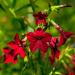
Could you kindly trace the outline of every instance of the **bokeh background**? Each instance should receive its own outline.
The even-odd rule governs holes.
[[[48,9],[48,3],[50,3],[52,5],[65,4],[69,4],[73,6],[69,8],[63,8],[58,11],[59,12],[54,11],[51,15],[52,15],[52,20],[53,18],[56,22],[57,23],[62,26],[62,28],[66,31],[70,31],[74,33],[75,33],[75,0],[0,0],[0,55],[4,54],[2,52],[2,48],[5,47],[7,42],[13,39],[16,33],[17,33],[21,36],[26,33],[30,31],[33,31],[32,27],[34,27],[34,20],[33,15],[32,17],[33,12],[44,11],[46,9]],[[21,69],[22,69],[24,65],[23,60],[20,59],[18,63],[16,65],[8,64],[4,64],[2,59],[1,61],[0,59],[0,75],[20,75]],[[50,30],[52,34],[53,35],[57,35],[57,32],[53,26],[51,29],[50,27]],[[75,41],[75,37],[72,37],[72,43],[74,43]]]

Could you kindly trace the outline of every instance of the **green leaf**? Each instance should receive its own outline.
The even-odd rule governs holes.
[[[55,74],[57,75],[61,75],[61,72],[56,71]]]
[[[0,9],[5,12],[5,11],[4,7],[0,4]]]
[[[13,0],[12,7],[13,8],[16,6],[17,0]]]
[[[33,5],[37,8],[39,8],[39,6],[35,4]]]
[[[21,11],[23,9],[25,9],[31,6],[31,4],[26,4],[28,5],[25,5],[16,10],[16,12]]]
[[[39,0],[34,0],[34,3],[38,1]]]
[[[51,11],[56,11],[61,7],[58,6],[51,6]]]
[[[21,18],[13,18],[12,20],[12,24],[15,25],[17,24],[18,25],[14,27],[18,27],[17,26],[19,27],[20,25],[21,30],[25,30],[26,32],[27,28],[27,25],[25,24],[23,19]]]
[[[56,4],[59,5],[60,4],[60,0],[56,0]]]

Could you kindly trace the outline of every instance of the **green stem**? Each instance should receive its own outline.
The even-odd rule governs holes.
[[[25,64],[22,70],[21,75],[23,75],[24,71],[26,68],[26,64]]]
[[[15,15],[14,9],[10,8],[9,9],[10,13],[15,17],[13,18],[17,18],[16,13]]]
[[[52,70],[49,74],[50,75],[54,75],[55,67],[55,65]]]
[[[35,12],[34,4],[33,0],[29,0],[32,8],[33,12]]]
[[[3,1],[6,7],[7,6],[8,8],[8,2],[7,4],[6,0],[3,0]]]
[[[56,23],[52,20],[50,20],[50,21],[55,28],[61,33],[63,32],[63,29]]]

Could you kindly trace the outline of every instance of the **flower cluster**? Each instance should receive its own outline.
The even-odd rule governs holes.
[[[49,47],[51,51],[51,53],[48,58],[50,59],[48,60],[52,63],[50,64],[54,64],[56,59],[59,59],[61,54],[61,52],[59,48],[63,45],[64,45],[68,38],[70,38],[73,33],[71,32],[66,32],[59,26],[53,22],[51,23],[54,24],[55,28],[59,31],[60,35],[56,37],[54,37],[49,33],[44,30],[45,29],[38,27],[40,28],[38,28],[33,32],[28,32],[25,37],[28,39],[25,39],[25,41],[19,39],[19,35],[17,33],[13,41],[8,42],[7,44],[8,46],[3,49],[4,55],[4,63],[6,63],[13,62],[11,63],[16,64],[17,60],[18,62],[17,56],[18,58],[18,54],[21,58],[24,58],[25,57],[27,53],[26,53],[24,44],[22,43],[27,43],[26,40],[28,40],[30,44],[28,47],[29,47],[31,52],[34,53],[38,50],[40,51],[41,55],[43,55],[44,57],[45,53],[47,53]],[[48,15],[46,14],[48,13],[44,13],[40,12],[32,15],[34,16],[36,23],[36,25],[39,25],[44,24],[42,25],[46,27],[48,21],[46,19]],[[64,63],[63,63],[66,69],[68,69],[68,71],[70,71]],[[73,75],[75,74],[71,74],[71,73],[68,75]],[[71,62],[74,64],[75,64],[73,61]],[[74,55],[73,57],[75,57]]]
[[[41,53],[45,54],[50,46],[51,50],[51,54],[50,57],[51,63],[54,63],[56,57],[58,60],[60,55],[60,50],[58,48],[63,45],[66,41],[72,34],[71,32],[63,32],[65,31],[60,32],[60,36],[56,37],[52,37],[52,35],[46,32],[41,28],[39,28],[33,32],[31,32],[27,33],[27,36],[26,36],[30,43],[30,48],[31,52],[34,52],[39,49]],[[23,41],[19,39],[19,37],[17,33],[13,41],[8,42],[8,46],[10,46],[3,49],[3,50],[5,58],[4,62],[6,63],[10,62],[15,63],[17,62],[17,55],[20,55],[23,59],[26,55],[26,52],[24,50]],[[41,12],[37,13],[32,15],[35,17],[36,21],[36,25],[40,25],[41,24],[46,25],[47,24],[46,19],[48,15],[45,13],[45,14]],[[57,29],[60,30],[60,28]]]

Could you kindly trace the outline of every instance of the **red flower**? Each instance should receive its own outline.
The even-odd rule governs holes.
[[[36,20],[36,24],[38,25],[41,24],[46,25],[46,19],[48,15],[47,14],[47,13],[38,12],[38,13],[32,15],[34,16]]]
[[[51,36],[50,34],[45,32],[41,29],[39,29],[34,32],[29,32],[27,35],[27,37],[30,42],[30,48],[33,53],[34,51],[35,53],[36,49],[40,49],[41,52],[44,53],[47,51],[48,45],[49,40],[50,42]]]
[[[55,59],[55,58],[59,59],[60,53],[59,49],[57,48],[63,45],[72,34],[71,32],[63,32],[59,35],[61,36],[57,38],[52,38],[50,42],[50,47],[52,51],[51,50],[51,54],[50,58],[52,65],[54,63]]]
[[[16,34],[15,38],[14,38],[14,41],[10,41],[10,42],[8,42],[8,46],[11,48],[11,49],[8,48],[8,49],[6,48],[4,49],[4,54],[5,54],[5,61],[3,62],[8,63],[8,62],[11,62],[14,63],[14,58],[16,57],[17,58],[17,55],[20,55],[23,58],[26,56],[26,52],[24,51],[24,47],[23,48],[22,41],[19,38],[18,34]],[[12,49],[12,50],[11,49]]]
[[[59,59],[60,53],[60,51],[58,49],[58,38],[52,38],[50,42],[51,53],[50,60],[52,65],[55,61],[55,58]]]
[[[69,72],[68,75],[75,75],[73,72]]]
[[[69,37],[72,37],[70,36],[74,33],[70,32],[62,32],[60,35],[60,37],[59,41],[60,39],[58,46],[60,46],[64,44]]]

